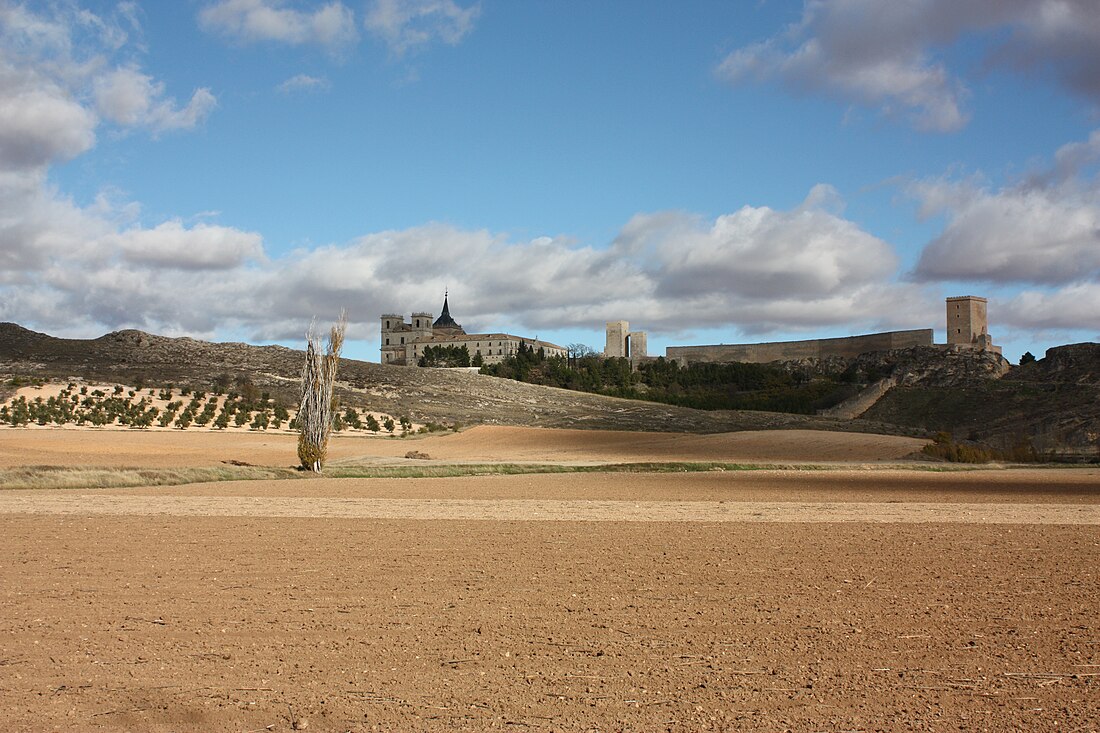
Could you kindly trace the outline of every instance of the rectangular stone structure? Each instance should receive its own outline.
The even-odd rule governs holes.
[[[835,356],[850,358],[869,352],[933,345],[933,329],[914,329],[827,339],[749,344],[687,346],[667,347],[665,358],[679,360],[682,364],[704,362],[722,363],[731,362],[763,363],[778,361]]]

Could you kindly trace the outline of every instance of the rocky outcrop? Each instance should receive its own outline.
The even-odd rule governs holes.
[[[1081,343],[1047,349],[1044,359],[1014,368],[1010,379],[1023,382],[1044,383],[1086,384],[1100,385],[1100,343]]]

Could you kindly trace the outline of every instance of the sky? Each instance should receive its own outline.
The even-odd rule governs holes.
[[[312,320],[324,327],[347,309],[349,357],[377,361],[381,313],[438,312],[448,291],[452,315],[470,332],[502,332],[603,349],[605,321],[623,320],[648,333],[651,356],[668,346],[831,337],[893,329],[930,328],[944,342],[944,297],[972,294],[988,298],[990,333],[1011,360],[1064,343],[1100,340],[1100,13],[1096,0],[682,0],[199,0],[104,2],[0,0],[0,319],[58,336],[86,339],[130,327],[164,335],[302,347]]]

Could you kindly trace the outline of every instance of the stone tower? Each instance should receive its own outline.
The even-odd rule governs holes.
[[[629,326],[627,321],[611,321],[606,323],[606,340],[604,352],[604,356],[609,357],[629,357],[630,353],[628,340],[629,334]]]
[[[991,343],[988,333],[987,298],[972,296],[959,296],[946,298],[946,324],[948,345],[966,348],[985,348]]]
[[[432,336],[432,327],[433,315],[427,312],[413,312],[411,316],[410,324],[410,339],[414,340],[418,338],[426,338]]]
[[[381,337],[380,341],[381,363],[403,363],[405,358],[404,337],[407,332],[403,316],[398,314],[385,314],[380,317],[381,323]]]

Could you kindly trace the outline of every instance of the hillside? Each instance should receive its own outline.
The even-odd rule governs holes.
[[[997,354],[978,352],[948,352],[922,347],[863,355],[853,360],[805,360],[782,365],[807,375],[848,373],[854,385],[869,385],[888,378],[894,386],[856,420],[753,411],[721,410],[708,411],[547,387],[455,370],[406,368],[342,359],[337,392],[343,404],[428,422],[707,433],[770,429],[815,429],[923,436],[946,430],[957,439],[1006,449],[1026,442],[1041,453],[1085,460],[1100,458],[1100,344],[1088,343],[1051,348],[1041,360],[1022,366],[1011,366]],[[211,387],[216,384],[231,387],[244,379],[290,404],[296,403],[303,352],[283,347],[208,342],[187,338],[167,338],[129,329],[88,340],[55,338],[8,323],[0,325],[0,375],[62,380],[72,377],[131,385]]]
[[[898,427],[865,420],[849,421],[821,417],[745,411],[707,411],[587,394],[458,371],[397,367],[353,360],[341,360],[337,391],[343,404],[398,415],[406,415],[416,421],[457,423],[710,433],[726,431],[793,428],[923,435],[920,429]],[[242,378],[290,403],[296,402],[301,368],[304,361],[304,352],[277,346],[255,346],[238,343],[211,343],[188,338],[168,338],[131,330],[115,332],[95,339],[60,339],[7,323],[0,325],[0,373],[48,379],[80,378],[133,385],[162,386],[169,384],[207,388],[218,382],[231,385]]]
[[[1025,365],[1009,367],[999,379],[991,372],[983,375],[980,370],[934,369],[924,373],[904,367],[897,368],[900,382],[862,416],[867,419],[934,431],[949,431],[958,440],[974,441],[1001,448],[1027,443],[1040,453],[1087,460],[1100,460],[1100,344],[1084,343],[1050,348],[1043,359]]]

